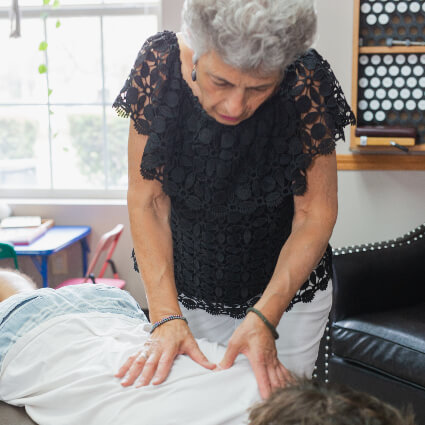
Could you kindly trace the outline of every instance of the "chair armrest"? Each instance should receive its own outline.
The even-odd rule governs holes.
[[[386,310],[413,305],[425,300],[425,224],[398,239],[378,243],[335,249],[333,255],[333,271],[334,305],[332,313],[332,321],[340,320],[360,314]]]

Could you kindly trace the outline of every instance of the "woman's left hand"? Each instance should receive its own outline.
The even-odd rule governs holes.
[[[240,354],[244,354],[248,359],[251,365],[258,384],[260,394],[263,399],[267,398],[275,388],[283,387],[292,380],[291,374],[278,359],[276,347],[274,338],[270,331],[264,324],[255,314],[252,313],[247,315],[243,322],[235,331],[229,341],[227,349],[223,358],[218,366],[222,369],[226,369],[232,366],[236,358]]]

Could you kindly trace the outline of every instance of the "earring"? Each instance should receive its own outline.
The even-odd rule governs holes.
[[[197,78],[196,69],[196,65],[194,65],[191,74],[192,81],[194,81],[195,82]]]

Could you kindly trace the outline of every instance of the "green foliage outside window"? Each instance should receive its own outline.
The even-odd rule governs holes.
[[[100,183],[104,181],[103,138],[102,117],[98,115],[78,114],[69,117],[70,133],[72,145],[75,149],[78,156],[78,166],[82,175],[89,177],[91,182]],[[109,162],[108,172],[110,185],[118,185],[122,183],[122,179],[127,175],[127,156],[126,143],[128,135],[128,120],[115,120],[108,124],[107,140],[108,144]]]
[[[8,119],[0,119],[0,159],[25,159],[34,157],[34,150],[38,128],[37,122],[28,120]]]

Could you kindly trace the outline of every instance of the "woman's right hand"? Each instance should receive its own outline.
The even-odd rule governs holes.
[[[217,366],[210,362],[201,351],[186,322],[185,321],[176,319],[165,323],[158,327],[146,342],[142,350],[131,356],[127,360],[115,376],[124,379],[121,383],[122,386],[130,386],[134,384],[139,376],[136,387],[148,385],[152,381],[152,385],[157,385],[165,381],[171,369],[175,358],[180,354],[185,354],[205,368],[213,370]]]

